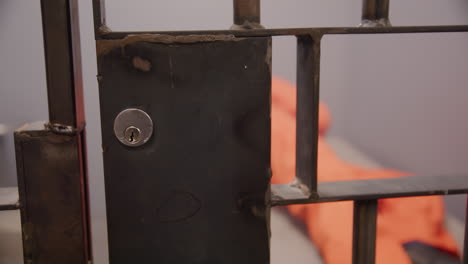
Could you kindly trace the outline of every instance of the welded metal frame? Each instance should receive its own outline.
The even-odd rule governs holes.
[[[91,259],[91,250],[89,228],[89,219],[83,175],[83,168],[80,160],[82,141],[79,133],[70,133],[64,134],[48,129],[44,129],[44,123],[27,124],[15,132],[15,144],[18,178],[18,185],[23,245],[23,254],[25,263],[51,264],[60,263],[87,264]]]
[[[98,48],[101,42],[112,40],[124,40],[140,35],[154,35],[178,37],[183,36],[189,36],[193,38],[222,35],[231,35],[235,37],[254,37],[297,36],[297,104],[296,181],[288,185],[272,185],[270,206],[304,203],[313,203],[355,200],[353,248],[353,263],[367,264],[375,262],[375,241],[376,235],[377,201],[383,198],[429,195],[468,194],[468,175],[452,176],[445,176],[443,183],[436,176],[420,176],[392,179],[382,179],[336,182],[317,183],[316,167],[317,155],[319,82],[320,72],[320,52],[321,40],[324,35],[351,34],[391,34],[414,33],[468,32],[468,25],[434,26],[416,26],[392,27],[389,18],[389,0],[363,0],[361,24],[357,27],[263,29],[260,24],[260,0],[234,0],[234,26],[229,30],[183,31],[160,32],[156,31],[130,32],[111,31],[105,24],[104,8],[103,0],[94,0],[96,37]],[[468,251],[468,245],[465,241],[464,251],[466,256]],[[253,23],[259,25],[254,27],[245,26]],[[468,263],[468,257],[465,257],[462,263]],[[468,231],[466,231],[464,240],[468,239]]]
[[[437,177],[426,177],[418,176],[394,179],[384,179],[318,183],[316,173],[318,125],[318,108],[320,67],[320,52],[321,40],[324,35],[349,34],[383,34],[453,32],[468,32],[468,25],[400,27],[392,27],[389,18],[389,0],[364,0],[361,27],[263,29],[260,23],[260,0],[234,0],[234,26],[229,30],[151,32],[127,32],[111,31],[105,24],[104,0],[93,0],[95,31],[98,49],[111,41],[123,41],[143,35],[148,35],[177,38],[185,36],[196,42],[198,39],[215,38],[223,36],[230,36],[238,38],[248,38],[282,36],[297,36],[297,140],[296,181],[288,185],[272,185],[269,206],[355,200],[353,247],[353,263],[374,263],[377,213],[377,200],[384,198],[429,195],[442,195],[468,193],[468,176],[446,176],[443,182],[439,182]],[[34,130],[19,130],[16,135],[20,198],[20,203],[0,205],[0,210],[21,209],[25,250],[25,263],[51,263],[65,257],[64,252],[56,249],[48,251],[48,259],[40,258],[45,249],[31,247],[29,243],[31,232],[35,225],[41,225],[41,217],[30,205],[35,198],[25,191],[31,188],[28,178],[36,176],[35,169],[50,172],[43,175],[66,175],[74,178],[74,183],[60,181],[60,177],[50,178],[53,182],[50,189],[46,183],[39,192],[52,192],[59,197],[67,198],[74,209],[75,216],[73,224],[80,226],[82,233],[77,245],[68,248],[75,254],[84,256],[66,263],[83,263],[91,260],[87,191],[83,95],[80,56],[77,0],[41,0],[43,21],[50,120],[44,129]],[[71,139],[75,143],[62,148],[58,145],[53,145],[63,151],[71,154],[68,167],[60,168],[53,166],[55,160],[44,160],[51,166],[42,168],[40,164],[23,160],[33,161],[39,146],[44,143],[64,143]],[[60,184],[71,184],[75,196],[58,192]],[[65,227],[70,219],[63,218],[60,212],[49,211]],[[468,254],[468,230],[465,224],[465,237],[464,254]],[[42,201],[37,208],[49,206],[47,199]],[[69,241],[65,234],[58,241]],[[24,144],[31,141],[35,144],[26,146]],[[464,257],[463,263],[468,263],[468,258]],[[32,236],[36,241],[42,238]]]
[[[86,161],[85,126],[81,60],[81,55],[77,0],[41,0],[41,9],[43,30],[49,116],[49,122],[27,124],[15,131],[15,144],[17,167],[19,201],[13,204],[0,204],[0,210],[20,210],[23,242],[24,262],[28,264],[54,264],[65,263],[88,264],[92,261]]]
[[[15,132],[15,142],[18,176],[18,186],[20,198],[24,256],[25,263],[88,263],[92,260],[86,159],[85,122],[80,41],[78,0],[41,0],[41,7],[43,30],[49,113],[49,121],[42,128],[35,125],[26,125]]]

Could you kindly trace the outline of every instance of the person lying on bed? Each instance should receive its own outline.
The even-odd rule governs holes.
[[[382,199],[378,203],[377,233],[376,248],[376,264],[458,263],[459,255],[455,241],[444,227],[444,211],[442,199],[438,196]],[[290,214],[304,222],[311,239],[319,249],[325,263],[330,264],[340,264],[351,263],[352,253],[352,235],[353,205],[352,201],[288,206]],[[274,77],[272,84],[272,149],[271,158],[273,175],[272,184],[286,184],[294,181],[295,169],[295,140],[296,96],[295,87],[290,83]],[[319,110],[318,167],[318,181],[332,181],[403,177],[409,175],[403,172],[381,169],[365,169],[341,160],[324,140],[331,119],[327,107],[321,102]],[[408,248],[412,248],[415,244],[429,249],[435,255],[431,257],[431,261],[435,261],[437,257],[447,262],[418,262],[413,255],[409,256]]]

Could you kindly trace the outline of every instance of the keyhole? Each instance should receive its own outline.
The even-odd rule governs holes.
[[[148,142],[152,135],[154,126],[150,116],[145,112],[139,109],[133,108],[128,108],[119,113],[116,117],[114,121],[114,133],[119,142],[124,145],[130,147],[138,147]]]
[[[131,126],[127,128],[126,129],[124,133],[125,138],[129,144],[137,144],[140,140],[140,138],[141,132],[139,128],[132,126]]]

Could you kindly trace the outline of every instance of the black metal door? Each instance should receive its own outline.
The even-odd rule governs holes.
[[[229,35],[172,37],[163,35],[144,35],[117,40],[98,41],[98,57],[100,88],[102,129],[106,189],[110,258],[111,264],[146,263],[150,260],[159,263],[269,263],[269,210],[268,203],[270,174],[270,125],[271,37],[237,38]],[[153,133],[147,142],[139,146],[124,145],[116,138],[116,116],[126,109],[138,109],[148,113],[153,123]]]

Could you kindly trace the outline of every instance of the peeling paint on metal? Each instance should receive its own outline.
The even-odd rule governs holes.
[[[176,36],[160,34],[136,34],[132,35],[129,35],[122,39],[110,40],[96,40],[97,46],[96,48],[98,56],[104,55],[108,53],[114,49],[119,47],[123,48],[128,45],[139,42],[147,42],[167,44],[186,44],[204,42],[227,41],[236,41],[243,40],[243,38],[237,38],[233,35],[182,35]]]
[[[132,58],[132,63],[134,67],[135,68],[139,70],[144,72],[148,72],[151,70],[152,66],[151,62],[149,60],[141,58],[142,57],[136,56]]]
[[[245,21],[242,25],[234,24],[231,26],[230,30],[245,30],[260,29],[264,29],[264,27],[259,23],[255,22]]]
[[[359,24],[359,27],[390,27],[392,26],[389,19],[385,18],[380,18],[382,19],[371,19],[373,20],[366,19],[362,20],[361,24]]]

